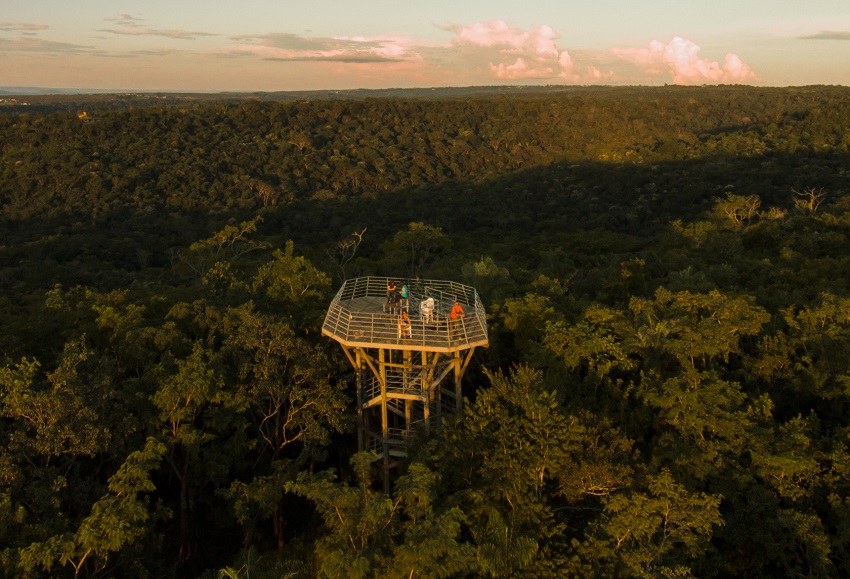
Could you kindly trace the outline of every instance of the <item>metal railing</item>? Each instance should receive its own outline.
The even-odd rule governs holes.
[[[452,281],[431,280],[416,280],[409,283],[409,296],[406,303],[410,319],[410,331],[406,332],[400,327],[398,315],[383,306],[387,297],[387,283],[391,278],[371,276],[346,280],[331,303],[323,324],[323,332],[336,339],[347,343],[420,346],[426,349],[430,347],[442,349],[472,345],[486,345],[488,341],[486,313],[475,289]],[[428,321],[421,315],[419,308],[420,302],[429,297],[435,298],[435,309],[432,320]],[[461,303],[465,311],[465,317],[457,321],[451,320],[448,315],[455,300]],[[360,298],[371,298],[372,302],[364,301]]]
[[[401,450],[406,451],[410,443],[416,436],[428,428],[426,421],[422,420],[415,420],[403,427],[392,427],[388,428],[388,436],[386,442],[389,447]],[[383,452],[382,447],[383,439],[380,433],[365,430],[364,450],[370,450],[379,453]],[[432,430],[436,425],[431,425]]]
[[[428,390],[423,382],[425,370],[420,366],[414,366],[410,369],[392,368],[388,369],[386,376],[387,384],[387,392],[389,396],[400,394],[422,396]],[[381,395],[381,387],[380,380],[375,376],[370,374],[363,385],[363,399],[364,403]],[[452,362],[447,359],[438,364],[432,376],[441,376]]]

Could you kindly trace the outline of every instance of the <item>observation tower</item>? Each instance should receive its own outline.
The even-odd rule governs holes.
[[[402,278],[363,277],[346,280],[329,306],[321,332],[338,342],[355,370],[359,450],[374,450],[383,457],[385,491],[389,491],[390,471],[407,457],[408,445],[414,436],[437,427],[443,413],[459,411],[462,404],[461,379],[471,360],[476,347],[488,347],[488,338],[485,310],[474,288],[450,281],[424,280],[404,282]],[[399,289],[407,284],[407,298],[402,297],[389,289],[390,281]],[[464,311],[461,317],[455,303]]]

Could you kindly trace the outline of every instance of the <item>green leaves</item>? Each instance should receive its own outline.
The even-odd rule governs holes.
[[[648,477],[648,492],[616,493],[604,501],[604,512],[601,520],[594,525],[591,538],[586,545],[588,557],[594,560],[597,572],[606,575],[649,577],[667,574],[699,556],[708,548],[714,527],[723,524],[719,509],[720,497],[699,493],[692,493],[673,479],[669,471],[663,470],[659,475]]]
[[[64,455],[85,455],[92,456],[103,449],[108,442],[109,430],[100,422],[101,418],[90,406],[91,399],[77,373],[76,366],[84,361],[88,355],[87,351],[78,349],[79,343],[73,343],[67,348],[61,364],[54,372],[45,377],[40,373],[40,364],[34,360],[23,359],[18,364],[0,369],[0,415],[13,421],[10,444],[32,460],[46,466],[54,458]]]
[[[330,288],[330,276],[315,268],[305,257],[294,255],[294,241],[288,240],[283,250],[277,248],[273,253],[273,260],[260,267],[253,281],[254,292],[262,288],[268,296],[275,300],[290,304],[296,307],[312,302],[325,296]]]
[[[290,239],[283,250],[277,248],[272,255],[272,260],[265,263],[258,269],[250,284],[253,294],[259,302],[264,302],[267,309],[289,319],[292,324],[307,331],[320,324],[324,313],[325,298],[329,295],[330,285],[330,277],[318,269],[304,256],[296,255],[294,243]]]
[[[332,432],[345,430],[348,426],[345,400],[340,391],[340,387],[331,381],[331,367],[325,351],[297,335],[292,327],[268,315],[256,311],[249,305],[228,309],[219,330],[222,336],[222,353],[228,366],[235,393],[250,411],[263,452],[270,451],[273,457],[278,457],[283,451],[292,452],[291,445],[300,443],[301,452],[292,454],[304,460],[328,442]]]
[[[186,250],[180,251],[174,264],[174,272],[193,280],[200,280],[211,296],[226,300],[229,295],[243,297],[249,290],[249,285],[246,281],[246,259],[250,254],[271,248],[270,243],[254,238],[258,224],[263,220],[259,216],[236,225],[228,224],[208,238],[192,243]]]
[[[659,287],[653,299],[632,298],[626,311],[591,305],[585,312],[584,320],[571,327],[561,323],[549,324],[545,341],[549,349],[564,361],[568,368],[578,368],[584,365],[598,378],[642,368],[645,372],[656,368],[662,375],[672,371],[716,367],[718,363],[727,363],[731,355],[739,353],[739,342],[743,337],[757,335],[770,316],[749,297],[731,297],[715,290],[705,294],[674,292]]]
[[[143,449],[130,454],[120,468],[109,480],[108,487],[109,493],[95,503],[89,516],[81,524],[75,536],[79,550],[103,557],[138,539],[148,530],[145,525],[151,516],[148,504],[143,498],[144,494],[156,490],[149,474],[158,467],[162,457],[166,451],[165,445],[153,438],[149,438]]]
[[[222,391],[223,381],[211,364],[212,360],[210,353],[206,351],[201,343],[195,343],[191,355],[187,358],[177,362],[176,372],[167,378],[153,396],[152,401],[160,409],[160,418],[165,424],[171,437],[182,440],[191,445],[195,443],[193,427],[197,416],[207,404],[218,402],[229,402]]]
[[[56,563],[73,567],[75,576],[81,572],[85,563],[90,560],[95,571],[103,570],[111,555],[132,544],[150,531],[148,523],[153,516],[145,494],[156,490],[149,475],[156,469],[166,449],[164,445],[150,437],[143,449],[130,454],[115,474],[109,479],[108,493],[95,502],[89,515],[84,518],[75,532],[56,535],[44,541],[35,543],[19,551],[19,565],[25,573],[32,573],[39,567],[49,572]]]
[[[752,221],[758,214],[758,210],[761,204],[760,198],[756,195],[739,195],[729,192],[724,198],[715,200],[714,209],[715,214],[733,227],[739,227]]]
[[[440,227],[421,222],[410,222],[407,229],[398,231],[389,242],[385,243],[385,250],[387,254],[386,262],[390,268],[400,272],[405,272],[409,278],[417,278],[424,272],[426,267],[439,255],[451,247],[451,240]]]
[[[767,312],[755,305],[755,300],[747,296],[735,297],[727,296],[716,290],[703,294],[687,292],[671,292],[659,287],[654,300],[632,299],[629,306],[635,344],[639,349],[660,351],[672,354],[683,367],[709,364],[712,359],[726,362],[731,354],[737,353],[739,340],[744,336],[757,335],[769,318]]]
[[[355,484],[351,486],[338,482],[335,475],[328,471],[312,475],[301,472],[296,481],[285,484],[286,490],[301,495],[313,502],[327,532],[315,544],[315,559],[321,576],[335,578],[382,576],[402,579],[412,577],[451,577],[478,570],[480,559],[472,546],[461,540],[465,516],[459,507],[443,505],[440,477],[421,463],[412,463],[405,475],[399,477],[393,497],[374,491],[371,470],[379,457],[372,453],[359,453],[352,458],[351,464],[355,474]]]
[[[315,545],[320,574],[329,577],[366,577],[373,570],[374,560],[381,548],[388,545],[397,521],[398,499],[394,500],[371,489],[370,464],[378,459],[377,455],[369,453],[360,453],[351,458],[356,477],[356,487],[337,484],[335,475],[327,471],[312,476],[302,472],[296,481],[286,485],[287,490],[303,496],[313,502],[329,532]]]
[[[713,439],[721,438],[739,451],[747,438],[748,417],[744,404],[746,397],[741,391],[739,384],[718,379],[716,375],[709,373],[687,372],[689,373],[662,381],[651,374],[644,374],[638,396],[649,406],[658,410],[658,424],[672,427],[681,436],[699,445]]]
[[[564,556],[562,543],[577,531],[570,524],[578,524],[602,497],[628,485],[631,477],[631,443],[608,424],[587,413],[576,416],[566,414],[555,392],[544,386],[541,372],[521,365],[506,375],[490,373],[491,387],[480,389],[476,398],[428,449],[435,453],[435,464],[444,477],[446,487],[465,514],[482,571],[489,575],[512,574],[535,574],[552,571],[553,562]]]

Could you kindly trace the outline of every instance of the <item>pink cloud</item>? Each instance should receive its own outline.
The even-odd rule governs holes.
[[[597,67],[592,65],[588,65],[586,70],[585,81],[593,83],[601,83],[612,80],[616,75],[611,71],[604,71],[604,72]]]
[[[635,65],[647,73],[655,75],[665,72],[670,74],[674,83],[679,84],[728,83],[742,83],[754,80],[755,75],[751,68],[736,54],[728,53],[723,63],[700,57],[700,47],[692,41],[676,36],[667,44],[653,39],[648,48],[612,48],[612,53],[621,59]]]
[[[443,27],[451,35],[443,43],[398,35],[328,37],[285,33],[256,34],[230,37],[235,43],[217,52],[223,57],[246,56],[268,61],[299,63],[331,78],[349,76],[351,83],[363,82],[370,85],[379,85],[391,77],[400,85],[431,83],[435,85],[468,84],[485,84],[494,82],[558,82],[570,84],[645,83],[673,82],[682,84],[739,83],[755,79],[753,71],[739,56],[729,53],[721,63],[700,56],[700,46],[677,36],[667,43],[654,41],[643,47],[616,48],[604,50],[568,50],[558,45],[559,33],[550,26],[542,25],[523,29],[514,27],[502,20]],[[135,19],[122,15],[124,20],[135,24]]]
[[[523,58],[519,57],[511,64],[502,63],[494,64],[490,63],[490,70],[497,78],[504,79],[510,79],[533,78],[540,75],[541,71],[530,66]],[[546,73],[551,74],[551,69],[546,69]]]
[[[455,26],[447,28],[455,34],[450,43],[453,47],[479,49],[488,56],[489,70],[494,77],[504,80],[513,80],[537,78],[551,78],[568,74],[572,66],[572,60],[567,52],[558,48],[555,42],[560,35],[548,25],[535,26],[528,30],[514,28],[501,19],[488,22],[480,22],[462,26]]]
[[[528,31],[510,27],[507,23],[501,20],[496,21],[475,23],[464,26],[457,26],[450,29],[456,32],[452,44],[467,44],[484,47],[497,47],[506,52],[529,52],[541,56],[557,56],[559,52],[554,42],[559,36],[551,27],[544,25],[535,27]]]

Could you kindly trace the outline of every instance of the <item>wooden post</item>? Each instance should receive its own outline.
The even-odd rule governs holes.
[[[386,350],[380,347],[378,354],[380,376],[381,398],[380,410],[381,414],[382,436],[382,446],[384,481],[384,489],[385,493],[389,494],[390,486],[390,467],[389,444],[389,428],[387,396],[387,381]]]
[[[454,371],[455,409],[458,413],[462,407],[462,394],[461,390],[462,370],[462,359],[459,351],[455,351],[453,359]]]
[[[356,384],[357,416],[358,450],[361,452],[365,450],[364,429],[365,429],[363,413],[363,407],[364,403],[363,396],[363,376],[364,364],[362,359],[360,350],[357,349],[355,359],[356,360],[355,373]]]

